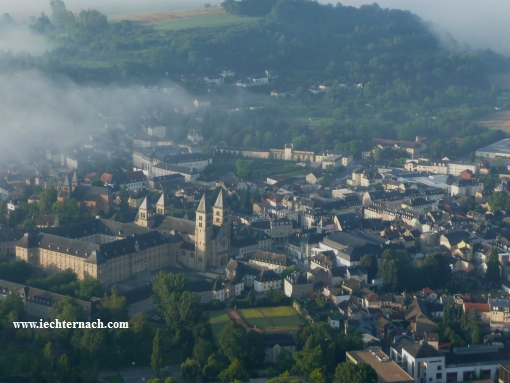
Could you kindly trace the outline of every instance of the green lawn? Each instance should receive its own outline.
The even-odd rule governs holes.
[[[263,330],[269,330],[274,328],[274,326],[270,323],[268,319],[264,318],[250,318],[247,322],[251,327],[256,328]]]
[[[288,316],[286,317],[273,317],[271,320],[277,328],[292,328],[299,327],[304,324],[300,318],[293,316]]]
[[[261,19],[257,17],[236,16],[231,14],[221,13],[223,14],[204,15],[202,16],[192,17],[161,22],[152,25],[155,29],[163,31],[172,30],[181,30],[195,28],[203,28],[222,27],[251,22]]]
[[[226,322],[230,321],[230,318],[228,316],[225,311],[221,310],[222,311],[210,311],[208,312],[210,319],[211,324],[222,322]]]
[[[260,310],[258,309],[240,309],[242,310],[237,310],[238,313],[241,317],[245,319],[258,318],[263,318],[264,316]]]
[[[214,334],[220,334],[223,329],[229,322],[218,322],[216,323],[211,323],[211,326]]]
[[[288,307],[272,307],[268,308],[264,308],[262,309],[264,314],[269,317],[283,317],[292,316],[295,314],[290,311]]]

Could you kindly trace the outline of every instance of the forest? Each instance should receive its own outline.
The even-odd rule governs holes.
[[[223,27],[163,31],[129,21],[109,22],[105,16],[94,10],[84,10],[75,15],[67,10],[63,0],[53,0],[50,13],[34,20],[30,28],[58,46],[41,57],[0,53],[0,73],[37,68],[52,78],[69,77],[80,84],[111,83],[126,87],[135,84],[152,85],[166,79],[178,82],[182,75],[197,74],[197,80],[184,83],[184,87],[194,96],[208,95],[214,107],[205,114],[203,130],[207,141],[213,145],[223,141],[227,145],[261,148],[292,142],[295,148],[318,151],[327,149],[348,150],[357,155],[370,146],[370,136],[413,141],[417,135],[438,141],[431,153],[434,158],[468,155],[477,148],[502,138],[505,133],[489,130],[472,122],[498,109],[509,108],[507,95],[496,86],[489,86],[488,74],[508,69],[508,59],[491,51],[453,51],[446,49],[419,17],[407,11],[384,9],[376,4],[354,7],[326,5],[306,0],[225,1],[222,5],[229,12],[239,16],[258,16],[258,21]],[[202,76],[218,73],[227,69],[235,70],[237,78],[260,75],[266,70],[277,71],[278,77],[250,92],[260,95],[264,109],[250,113],[227,114],[228,107],[246,106],[236,87],[228,86],[210,89],[200,80]],[[269,98],[271,89],[283,89],[292,96],[284,99]],[[327,85],[328,92],[313,94],[306,89],[321,84]],[[181,116],[172,120],[178,126],[192,125],[191,118]],[[4,18],[0,24],[4,26],[12,21]]]

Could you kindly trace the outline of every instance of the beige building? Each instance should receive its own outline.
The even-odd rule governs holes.
[[[108,220],[98,219],[69,226],[47,229],[43,232],[33,233],[26,233],[16,246],[16,258],[49,272],[62,271],[70,268],[76,273],[79,279],[93,277],[105,284],[112,284],[129,278],[138,273],[156,271],[165,267],[174,266],[179,262],[187,267],[203,271],[209,268],[228,264],[230,244],[228,216],[228,207],[221,191],[212,210],[207,206],[204,194],[197,210],[195,221],[154,214],[147,200],[142,203],[135,225],[124,224]],[[164,197],[158,203],[164,203]],[[164,210],[164,205],[159,208]]]
[[[346,357],[347,361],[357,364],[360,363],[365,363],[370,365],[377,373],[379,383],[414,383],[415,381],[412,377],[397,364],[393,361],[382,350],[378,349],[376,350],[352,351],[346,352]]]

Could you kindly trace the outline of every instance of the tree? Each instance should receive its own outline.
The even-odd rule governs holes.
[[[246,342],[248,346],[246,364],[252,368],[258,367],[262,365],[264,361],[265,357],[265,344],[262,335],[258,332],[251,330],[246,334]]]
[[[160,329],[158,328],[156,332],[155,336],[153,340],[153,349],[151,357],[151,365],[157,377],[159,377],[160,372],[163,366],[163,341]]]
[[[196,380],[196,379],[200,372],[200,368],[199,364],[196,360],[188,358],[186,361],[181,364],[181,372],[183,379],[184,377],[185,382],[190,383]]]
[[[129,210],[129,193],[126,185],[123,185],[120,190],[119,195],[119,199],[120,217],[121,217],[120,221],[123,222],[124,220],[124,216]]]
[[[248,374],[242,365],[239,359],[233,359],[229,367],[221,372],[218,376],[223,383],[230,383],[238,380],[245,383],[248,379]]]
[[[360,265],[365,266],[367,270],[368,275],[368,279],[371,281],[372,280],[376,277],[378,269],[378,265],[377,256],[374,254],[366,254],[360,258]]]
[[[170,302],[172,294],[180,295],[189,288],[189,281],[186,275],[182,273],[176,274],[161,271],[156,274],[153,280],[153,289],[154,293],[153,297],[153,301],[157,308],[163,313]]]
[[[103,182],[99,179],[94,179],[93,181],[92,179],[91,186],[96,187],[102,187],[104,186]]]
[[[419,275],[424,276],[434,276],[434,278],[425,278],[428,279],[421,284],[428,284],[430,288],[444,287],[450,283],[452,277],[452,273],[448,257],[446,257],[440,253],[434,253],[432,254],[428,254],[420,265],[419,271]]]
[[[217,354],[213,354],[209,356],[207,363],[204,367],[203,371],[203,375],[209,379],[218,376],[219,373],[227,367],[227,365]]]
[[[127,321],[128,317],[128,312],[126,298],[123,296],[118,294],[116,287],[113,287],[110,295],[105,294],[101,302],[101,307],[99,311],[98,316],[104,321]]]
[[[352,383],[378,383],[378,377],[376,371],[369,365],[365,363],[359,363],[355,364],[350,362],[345,362],[339,364],[336,369],[335,374],[334,383],[343,383],[347,382]]]
[[[318,370],[325,369],[326,366],[323,363],[323,355],[320,344],[313,348],[306,348],[294,354],[295,363],[295,367],[298,372],[303,375],[309,379],[313,371]]]
[[[203,339],[198,339],[193,350],[193,357],[199,364],[203,368],[207,363],[209,358],[215,351],[215,346],[213,340]]]
[[[250,172],[249,166],[247,162],[246,161],[242,159],[238,159],[235,164],[236,170],[236,174],[238,177],[245,178],[249,176]]]
[[[487,267],[485,275],[485,279],[492,282],[500,279],[501,272],[500,269],[500,264],[497,250],[494,246],[490,252],[489,256],[486,263]]]
[[[87,278],[79,281],[79,289],[75,291],[76,296],[80,298],[85,300],[89,300],[93,297],[99,297],[103,296],[104,292],[103,287],[99,280],[95,278]]]
[[[248,350],[246,338],[246,331],[244,327],[234,322],[229,322],[223,329],[220,333],[219,342],[220,347],[227,358],[232,362],[235,360],[246,360],[248,354]]]
[[[408,283],[413,282],[412,277],[410,278],[412,271],[410,260],[405,250],[388,250],[383,251],[383,260],[381,270],[382,281],[385,286],[389,286],[394,292],[402,291],[408,288]]]
[[[492,211],[498,210],[505,209],[510,207],[510,198],[501,192],[494,192],[488,199],[488,203]]]

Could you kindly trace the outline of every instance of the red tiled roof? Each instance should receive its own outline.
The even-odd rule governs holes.
[[[490,311],[489,304],[487,303],[464,303],[464,311],[465,313],[469,313],[471,310],[475,309],[479,312],[488,312]]]

